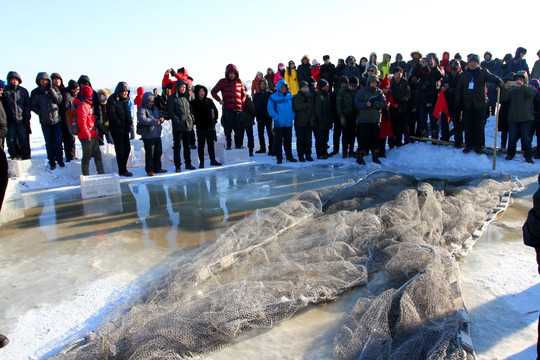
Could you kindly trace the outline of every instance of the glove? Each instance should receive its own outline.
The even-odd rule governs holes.
[[[345,127],[346,125],[346,119],[343,117],[340,118],[340,123],[342,127]]]
[[[173,77],[174,75],[175,77],[176,73],[175,71],[172,67],[170,73]]]

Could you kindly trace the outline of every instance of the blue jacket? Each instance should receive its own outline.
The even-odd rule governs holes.
[[[162,125],[158,123],[159,119],[162,117],[159,111],[155,105],[149,105],[148,102],[151,98],[154,98],[154,95],[150,92],[146,92],[142,98],[141,106],[138,110],[137,114],[137,118],[138,124],[144,126],[144,131],[141,135],[143,139],[151,139],[160,138],[162,130]]]
[[[274,122],[274,127],[292,127],[295,114],[293,107],[293,99],[292,95],[288,89],[284,94],[278,90],[284,85],[288,86],[284,80],[279,80],[276,86],[276,92],[269,97],[267,108],[269,115],[273,118]]]
[[[527,64],[525,59],[520,57],[520,53],[523,51],[527,52],[524,48],[520,47],[519,46],[516,50],[515,57],[510,60],[507,65],[507,72],[512,72],[516,73],[521,70],[526,71],[529,76],[529,69],[528,64]]]

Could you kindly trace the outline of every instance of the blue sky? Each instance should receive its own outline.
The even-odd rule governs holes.
[[[159,85],[165,69],[185,66],[197,82],[211,87],[221,78],[228,63],[236,64],[244,81],[253,79],[257,71],[265,72],[268,67],[276,68],[278,63],[293,60],[298,64],[304,53],[322,62],[322,55],[329,54],[333,63],[349,54],[359,58],[375,51],[381,57],[386,51],[394,57],[400,51],[408,61],[411,50],[418,49],[424,53],[435,52],[440,56],[443,51],[460,52],[463,56],[473,51],[481,56],[488,49],[497,57],[514,52],[519,45],[528,49],[526,58],[531,68],[537,58],[536,53],[540,48],[538,25],[526,19],[528,13],[540,14],[540,1],[524,0],[509,14],[510,7],[493,1],[457,2],[437,2],[422,0],[411,2],[392,0],[381,2],[355,1],[196,1],[106,1],[96,0],[87,2],[45,1],[7,1],[1,5],[3,18],[0,34],[0,78],[4,79],[10,69],[18,71],[28,89],[35,87],[35,76],[39,71],[59,72],[65,81],[83,74],[89,75],[94,86],[114,88],[119,81],[127,81],[131,87]]]

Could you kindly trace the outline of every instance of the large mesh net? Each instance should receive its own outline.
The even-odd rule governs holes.
[[[64,349],[56,359],[183,359],[195,354],[205,354],[231,343],[241,333],[253,328],[268,328],[308,305],[332,301],[348,290],[369,284],[374,296],[360,299],[334,338],[334,357],[340,359],[454,359],[467,357],[459,342],[463,305],[457,280],[456,264],[450,253],[482,225],[490,211],[499,203],[500,195],[510,190],[513,183],[490,180],[458,186],[439,181],[419,183],[410,177],[383,172],[373,174],[355,183],[302,193],[276,207],[258,211],[232,227],[215,241],[192,257],[179,260],[168,267],[168,271],[138,298],[85,338]]]

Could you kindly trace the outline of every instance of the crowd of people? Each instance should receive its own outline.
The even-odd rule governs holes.
[[[175,171],[180,172],[183,158],[185,169],[194,170],[191,159],[191,149],[198,149],[200,168],[205,166],[205,147],[212,166],[219,166],[213,144],[217,139],[215,126],[218,120],[218,110],[212,98],[222,106],[221,124],[224,130],[227,149],[243,148],[246,135],[249,155],[267,153],[281,165],[284,158],[290,162],[312,161],[312,140],[314,136],[316,158],[323,160],[342,152],[343,158],[352,157],[359,164],[365,164],[364,157],[371,153],[373,163],[379,163],[387,148],[398,147],[418,139],[428,139],[438,143],[447,143],[452,137],[455,148],[465,146],[463,153],[481,153],[485,142],[484,128],[487,118],[498,110],[501,147],[507,149],[506,159],[512,159],[516,153],[516,143],[520,138],[526,161],[533,163],[531,136],[540,129],[540,60],[536,61],[531,73],[524,58],[526,49],[519,47],[514,56],[507,54],[502,60],[485,51],[482,62],[477,54],[469,54],[464,61],[458,52],[451,60],[449,52],[444,52],[440,60],[434,52],[424,56],[418,51],[412,51],[410,61],[405,61],[399,52],[393,62],[390,54],[384,54],[380,63],[375,52],[357,62],[354,56],[338,60],[337,65],[332,64],[328,55],[323,56],[323,64],[304,55],[297,68],[294,61],[279,64],[276,73],[269,67],[264,75],[259,70],[251,84],[251,96],[234,64],[226,65],[225,76],[212,87],[209,96],[207,88],[201,85],[193,86],[193,79],[185,68],[167,70],[162,80],[162,91],[145,92],[140,86],[133,102],[127,82],[119,82],[114,92],[107,89],[94,90],[88,76],[82,74],[78,81],[70,80],[66,87],[60,73],[39,72],[36,78],[36,88],[29,93],[22,85],[22,78],[14,70],[7,73],[7,85],[0,79],[0,142],[3,150],[6,142],[10,159],[30,159],[31,111],[38,115],[46,146],[47,157],[51,171],[76,158],[75,139],[79,139],[82,149],[82,175],[89,175],[89,161],[94,157],[97,173],[105,173],[99,146],[105,141],[114,144],[120,176],[133,176],[126,166],[131,150],[130,141],[139,133],[144,143],[146,173],[150,176],[168,171],[161,165],[162,145],[162,123],[171,120]],[[259,149],[255,151],[253,127],[257,123]],[[296,139],[296,158],[292,151],[293,126]],[[333,130],[333,150],[329,150],[330,130]],[[533,157],[540,157],[539,150]]]

